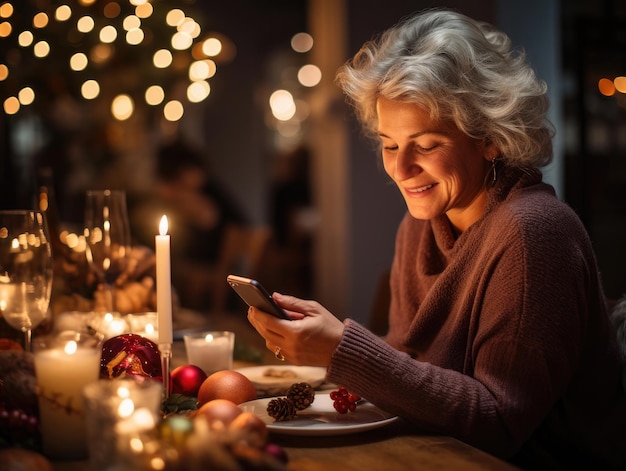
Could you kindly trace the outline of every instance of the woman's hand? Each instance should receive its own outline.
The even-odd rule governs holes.
[[[267,348],[274,353],[279,346],[280,353],[290,362],[296,365],[319,366],[327,367],[330,363],[332,355],[340,341],[344,328],[343,323],[316,301],[305,300],[290,296],[274,293],[273,297],[277,304],[285,310],[292,320],[279,319],[257,308],[250,307],[248,311],[248,319],[255,328],[265,340]]]

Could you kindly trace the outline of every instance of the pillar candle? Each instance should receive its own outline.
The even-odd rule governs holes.
[[[173,340],[172,323],[171,271],[170,250],[170,237],[167,233],[168,229],[168,223],[166,215],[161,218],[159,229],[160,234],[156,236],[155,240],[156,254],[156,279],[157,301],[158,327],[158,344],[172,344]]]
[[[70,341],[63,347],[42,350],[35,353],[34,362],[39,394],[40,429],[42,436],[44,454],[52,458],[83,460],[88,455],[87,448],[82,392],[83,387],[90,383],[99,380],[101,348],[78,348],[76,341]]]

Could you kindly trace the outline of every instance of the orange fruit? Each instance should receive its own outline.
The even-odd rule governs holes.
[[[245,375],[233,370],[222,370],[212,374],[206,378],[199,388],[197,398],[199,407],[214,399],[225,399],[237,404],[257,399],[257,394],[256,389],[251,381]]]

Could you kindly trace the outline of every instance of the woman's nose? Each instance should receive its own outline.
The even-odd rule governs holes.
[[[417,161],[415,153],[410,150],[412,149],[406,149],[399,152],[397,156],[395,170],[395,179],[400,180],[400,181],[408,178],[422,171],[421,167]]]

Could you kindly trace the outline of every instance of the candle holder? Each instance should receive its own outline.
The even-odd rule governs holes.
[[[162,375],[162,383],[163,381],[165,399],[168,399],[170,395],[170,372],[172,353],[172,343],[161,344],[161,342],[158,346],[160,354],[161,359]]]

